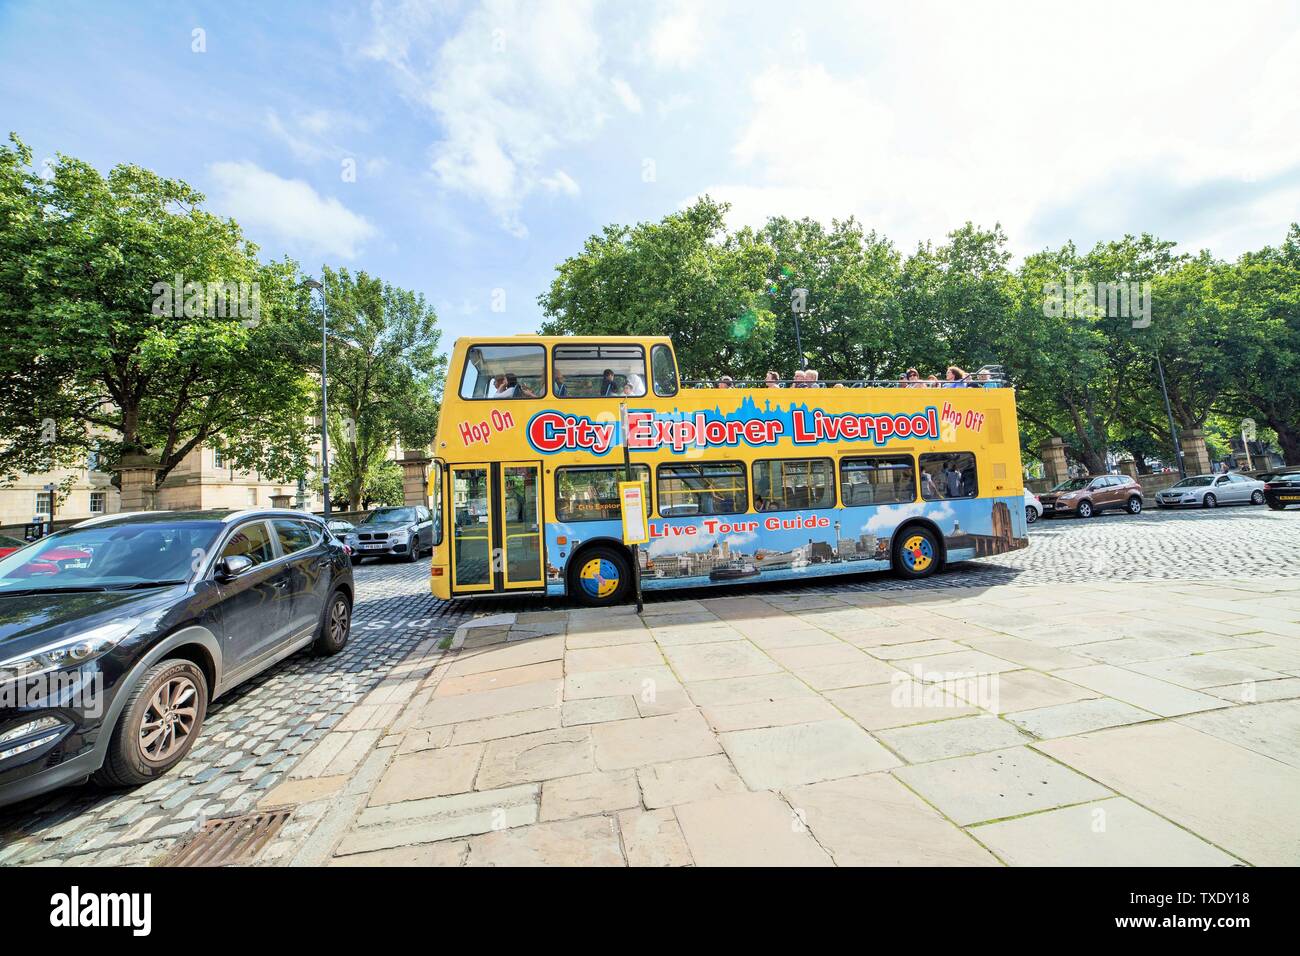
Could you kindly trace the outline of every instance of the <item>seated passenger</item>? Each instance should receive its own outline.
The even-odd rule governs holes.
[[[615,382],[614,373],[611,369],[605,369],[602,374],[601,397],[613,397],[619,395],[619,390]]]

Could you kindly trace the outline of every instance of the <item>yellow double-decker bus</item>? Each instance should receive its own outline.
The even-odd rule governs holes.
[[[890,569],[905,577],[925,577],[949,562],[1006,552],[1028,544],[1014,391],[990,380],[975,387],[908,387],[900,383],[783,383],[783,387],[688,387],[680,378],[672,343],[667,337],[519,337],[457,340],[451,359],[428,489],[438,528],[431,570],[431,591],[440,598],[522,592],[574,597],[595,606],[629,599],[636,560],[644,590],[809,578]],[[623,545],[618,487],[628,470],[644,485],[649,516],[649,542],[636,549]]]

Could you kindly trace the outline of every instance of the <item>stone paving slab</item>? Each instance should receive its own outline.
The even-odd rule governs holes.
[[[1006,821],[971,827],[971,834],[1010,865],[1051,866],[1067,859],[1072,866],[1112,867],[1128,866],[1217,867],[1240,865],[1237,859],[1161,817],[1125,799],[1118,797],[1091,803],[1048,811]]]
[[[1034,747],[1254,865],[1295,865],[1300,859],[1300,814],[1293,813],[1300,790],[1300,770],[1186,726],[1167,721],[1119,728],[1039,743]]]

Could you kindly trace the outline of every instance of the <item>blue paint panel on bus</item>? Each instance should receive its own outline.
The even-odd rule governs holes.
[[[904,504],[749,514],[651,519],[651,542],[642,547],[642,587],[649,589],[800,579],[829,575],[884,570],[890,567],[894,531],[904,522],[918,517],[930,520],[942,533],[949,562],[989,556],[1025,547],[1028,543],[1022,496],[939,500]],[[573,548],[596,538],[621,538],[621,523],[616,520],[547,524],[548,594],[565,594],[565,563]],[[559,545],[558,536],[566,537],[566,545]]]

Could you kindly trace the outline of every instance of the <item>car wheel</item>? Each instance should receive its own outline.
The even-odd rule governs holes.
[[[596,546],[581,553],[571,572],[570,593],[587,606],[612,606],[623,602],[631,590],[632,582],[632,570],[626,555],[612,547]]]
[[[1084,500],[1079,503],[1077,510],[1078,517],[1086,519],[1090,518],[1094,512],[1091,502]]]
[[[323,615],[313,647],[314,652],[320,656],[331,656],[340,652],[349,641],[352,605],[345,591],[336,590],[331,596]]]
[[[406,554],[405,559],[408,563],[412,563],[417,560],[420,548],[420,542],[417,534],[410,540]]]
[[[128,787],[141,785],[166,773],[186,756],[200,732],[205,717],[209,691],[206,676],[192,661],[173,659],[163,661],[149,669],[131,691],[109,743],[104,763],[94,778],[97,783],[111,787]]]
[[[1128,500],[1127,505],[1127,509],[1130,514],[1140,514],[1143,508],[1143,503],[1141,498],[1137,496],[1131,496]]]
[[[1203,498],[1202,504],[1204,508],[1211,509],[1217,507],[1217,499],[1215,495],[1211,493],[1206,493]]]
[[[893,552],[893,570],[898,576],[909,579],[915,579],[927,577],[937,571],[941,562],[939,544],[934,533],[924,527],[914,526],[901,535],[896,537]]]
[[[1268,502],[1268,506],[1270,510],[1279,511],[1285,510],[1285,505],[1280,503]]]
[[[1258,505],[1264,502],[1264,493],[1260,490],[1255,490],[1252,494],[1250,500],[1251,504]]]
[[[1036,522],[1038,518],[1038,513],[1034,507],[1026,505],[1025,509],[1026,513],[1026,520],[1028,524],[1032,524]]]

